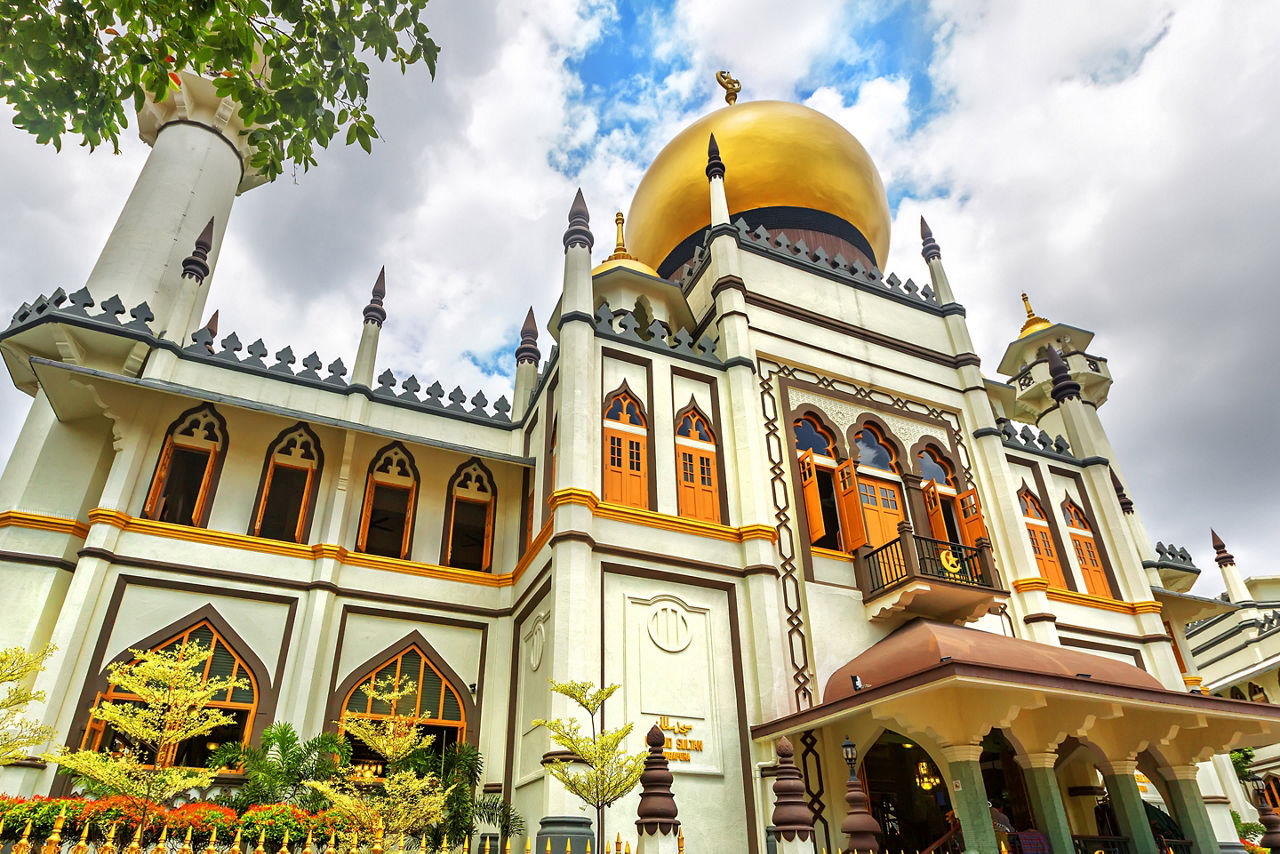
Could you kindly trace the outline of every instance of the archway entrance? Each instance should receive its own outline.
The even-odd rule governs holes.
[[[947,833],[950,828],[947,816],[951,809],[946,781],[928,754],[911,740],[891,731],[885,731],[866,755],[860,770],[869,796],[871,810],[882,829],[882,850],[891,851],[905,850],[923,851]]]
[[[1000,730],[992,730],[983,740],[980,761],[985,791],[997,832],[1027,831],[1036,829],[1036,823],[1032,811],[1023,774],[1015,759],[1016,751]]]

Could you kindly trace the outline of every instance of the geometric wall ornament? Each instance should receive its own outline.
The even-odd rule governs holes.
[[[524,638],[528,651],[528,662],[531,670],[535,672],[540,668],[544,655],[546,643],[546,633],[545,624],[550,616],[550,610],[543,612],[535,617],[531,629],[525,634]]]
[[[688,647],[692,638],[689,623],[684,610],[669,600],[660,602],[653,606],[647,621],[648,635],[655,645],[669,653],[679,653]]]

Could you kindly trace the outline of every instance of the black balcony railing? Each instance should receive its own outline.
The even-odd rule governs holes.
[[[1130,840],[1126,837],[1104,836],[1072,836],[1076,854],[1116,854],[1130,854],[1131,850]]]
[[[900,529],[900,537],[870,552],[864,557],[865,574],[864,593],[868,599],[910,578],[934,579],[979,588],[996,589],[997,585],[990,559],[989,547],[985,550],[956,543],[940,541],[916,535],[904,524]]]

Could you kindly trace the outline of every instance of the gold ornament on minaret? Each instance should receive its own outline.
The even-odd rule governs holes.
[[[725,91],[725,101],[731,106],[735,104],[739,93],[741,90],[741,85],[739,81],[731,76],[730,72],[726,70],[721,70],[716,73],[716,79],[719,84]]]
[[[1020,331],[1019,338],[1022,338],[1046,328],[1052,325],[1048,319],[1035,314],[1029,301],[1027,293],[1023,292],[1021,296],[1026,312],[1026,319]]]
[[[617,230],[616,243],[613,253],[605,261],[622,260],[635,260],[634,256],[628,253],[626,249],[624,237],[624,225],[625,219],[623,213],[620,211],[616,213],[615,222]]]

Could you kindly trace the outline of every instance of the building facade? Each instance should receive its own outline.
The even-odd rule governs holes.
[[[562,297],[541,330],[531,310],[522,331],[510,401],[377,370],[382,325],[394,330],[394,284],[377,279],[353,360],[273,349],[202,319],[233,197],[253,186],[233,107],[190,74],[177,97],[143,108],[142,131],[154,150],[84,289],[40,297],[18,309],[0,342],[11,380],[34,399],[0,484],[0,594],[10,605],[0,644],[58,647],[36,684],[49,698],[36,712],[67,745],[110,749],[116,737],[92,718],[110,666],[140,649],[198,640],[214,646],[216,667],[249,678],[252,687],[220,702],[237,720],[206,743],[184,745],[180,760],[200,764],[214,742],[255,738],[271,721],[290,721],[304,734],[340,728],[346,715],[376,715],[358,689],[380,673],[414,682],[416,715],[442,742],[472,741],[487,757],[484,789],[508,797],[545,839],[584,823],[582,807],[543,771],[554,749],[533,719],[574,715],[548,680],[622,684],[603,712],[606,727],[632,720],[635,751],[653,721],[662,728],[689,845],[765,852],[778,739],[790,739],[819,848],[843,848],[848,740],[887,848],[922,849],[946,837],[985,854],[998,850],[989,804],[1060,852],[1124,837],[1138,854],[1156,854],[1157,834],[1188,851],[1233,850],[1223,750],[1275,742],[1280,710],[1202,694],[1183,627],[1225,605],[1191,596],[1143,530],[1099,414],[1112,379],[1087,330],[1029,315],[990,379],[983,376],[938,243],[921,221],[926,283],[883,274],[891,216],[878,173],[862,146],[831,119],[793,103],[745,102],[711,113],[680,133],[652,163],[624,219],[594,230],[581,192],[568,210]],[[66,786],[36,760],[0,771],[0,787],[26,795]],[[1135,774],[1148,778],[1177,827],[1150,827]],[[635,795],[605,815],[605,837],[631,829]]]

